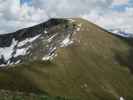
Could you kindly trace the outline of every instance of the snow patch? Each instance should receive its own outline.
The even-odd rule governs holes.
[[[50,42],[55,38],[56,35],[57,37],[57,34],[54,34],[54,35],[50,37],[47,41]]]
[[[0,48],[0,57],[2,57],[3,56],[6,62],[7,61],[12,57],[12,55],[13,51],[14,53],[14,48],[17,44],[17,40],[16,42],[14,38],[12,41],[12,43],[10,47]]]
[[[77,31],[80,31],[80,28],[78,26]]]
[[[80,24],[76,25],[78,26],[76,30],[78,32],[79,32],[82,26],[81,22]]]
[[[21,61],[22,60],[18,60],[15,64],[19,64]]]
[[[82,26],[81,22],[79,25],[78,23],[78,27],[81,27]]]
[[[48,33],[45,29],[44,32],[46,35]]]
[[[28,50],[30,47],[30,46],[26,48],[17,49],[16,51],[16,55],[15,53],[14,57],[22,56],[26,55]]]
[[[126,100],[122,97],[120,97],[120,100]]]
[[[71,19],[68,20],[72,22],[71,23],[75,22],[75,20]]]
[[[54,53],[51,55],[47,55],[42,58],[43,61],[54,60],[52,59],[58,55]]]
[[[2,67],[6,67],[8,65],[2,64],[0,65],[1,69]]]
[[[70,39],[70,35],[69,35],[61,42],[61,46],[59,47],[65,47],[73,43],[74,42]]]
[[[42,35],[38,35],[32,38],[28,38],[23,41],[22,41],[18,43],[18,47],[21,47],[28,43],[31,43],[40,37]]]
[[[41,59],[44,61],[46,61],[51,59],[51,56],[46,56]]]
[[[51,47],[49,50],[49,55],[50,55],[55,52],[57,48],[55,47]]]

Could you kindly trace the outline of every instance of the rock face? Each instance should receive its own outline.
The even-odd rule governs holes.
[[[56,54],[55,52],[58,47],[62,47],[66,46],[72,42],[71,39],[72,35],[76,29],[76,27],[72,20],[58,19],[50,19],[48,21],[32,27],[23,29],[15,32],[3,35],[0,35],[0,65],[1,67],[9,65],[21,63],[36,60],[49,60],[53,58]]]

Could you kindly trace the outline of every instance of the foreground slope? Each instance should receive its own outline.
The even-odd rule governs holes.
[[[132,51],[131,42],[122,38],[117,37],[109,33],[93,24],[81,19],[74,19],[76,24],[79,24],[80,30],[73,35],[73,39],[74,43],[66,47],[62,48],[58,48],[56,51],[58,55],[51,61],[36,61],[18,65],[13,68],[5,69],[1,69],[0,76],[0,88],[5,89],[19,91],[33,92],[38,93],[45,93],[49,95],[56,96],[72,96],[80,98],[82,100],[119,100],[120,97],[124,97],[127,100],[133,100],[133,81],[132,68],[132,64],[130,60],[133,58],[131,52]]]

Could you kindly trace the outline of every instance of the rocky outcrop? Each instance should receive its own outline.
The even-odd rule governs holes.
[[[27,28],[17,31],[16,32],[2,35],[0,35],[0,66],[6,66],[8,65],[21,63],[36,60],[51,60],[56,54],[55,52],[58,47],[62,47],[66,46],[71,43],[72,43],[71,38],[73,33],[76,29],[76,25],[74,24],[72,20],[58,19],[50,19],[48,21],[32,27]]]

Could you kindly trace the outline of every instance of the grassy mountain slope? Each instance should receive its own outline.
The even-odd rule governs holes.
[[[81,24],[81,30],[74,35],[73,34],[74,44],[64,48],[59,48],[57,51],[58,56],[54,60],[50,62],[46,62],[38,61],[25,64],[16,66],[17,67],[6,69],[1,69],[0,76],[0,89],[15,90],[22,91],[39,93],[43,93],[54,96],[71,96],[80,98],[82,100],[118,100],[122,96],[127,100],[133,100],[133,83],[132,66],[131,59],[133,58],[131,53],[132,49],[131,42],[125,39],[120,38],[113,35],[107,32],[93,24],[81,19],[75,19],[77,24]]]

